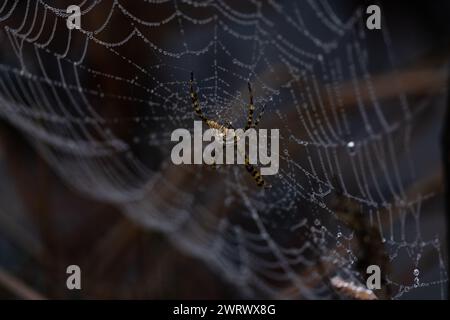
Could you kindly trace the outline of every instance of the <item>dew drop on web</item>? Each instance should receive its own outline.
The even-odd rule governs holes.
[[[351,156],[355,155],[356,151],[356,145],[354,141],[349,141],[346,146],[348,151]]]

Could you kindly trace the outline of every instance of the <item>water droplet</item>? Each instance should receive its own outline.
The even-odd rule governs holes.
[[[338,232],[337,235],[338,238],[342,237],[342,233],[340,232]]]
[[[419,269],[414,269],[413,273],[415,277],[416,276],[417,277],[420,273]]]
[[[349,141],[346,146],[347,146],[348,152],[349,150],[350,155],[354,155],[356,150],[356,145],[354,141]]]
[[[321,222],[320,221],[319,219],[315,219],[314,224],[317,226],[319,226]]]

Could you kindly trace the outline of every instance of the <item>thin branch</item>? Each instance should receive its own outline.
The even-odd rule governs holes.
[[[32,300],[46,300],[46,298],[42,295],[33,289],[16,277],[0,267],[0,285],[1,285],[16,296],[21,299]]]

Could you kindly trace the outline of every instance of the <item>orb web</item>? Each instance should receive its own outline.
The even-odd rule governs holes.
[[[193,1],[189,0],[103,1],[81,1],[81,30],[67,28],[64,1],[7,0],[0,7],[0,116],[24,133],[40,153],[68,184],[92,197],[116,204],[132,219],[145,227],[162,231],[179,247],[209,264],[249,297],[292,298],[335,298],[346,296],[334,283],[350,283],[354,286],[365,286],[366,266],[374,264],[381,267],[383,289],[377,294],[385,298],[402,298],[408,292],[428,287],[443,299],[447,275],[440,236],[423,232],[424,212],[431,210],[429,202],[443,202],[427,184],[440,160],[437,146],[431,150],[427,158],[419,157],[425,136],[438,141],[437,123],[441,121],[445,93],[430,90],[418,96],[405,83],[404,71],[399,69],[386,20],[381,31],[370,31],[365,26],[365,7],[345,7],[334,1]],[[247,81],[252,84],[257,113],[266,108],[259,128],[280,128],[280,169],[277,175],[265,177],[273,187],[269,190],[258,189],[242,166],[174,166],[170,159],[172,130],[180,128],[192,129],[195,116],[189,96],[190,72],[194,72],[201,108],[208,118],[241,128],[245,127],[248,102]],[[412,75],[421,78],[428,75],[412,70]]]

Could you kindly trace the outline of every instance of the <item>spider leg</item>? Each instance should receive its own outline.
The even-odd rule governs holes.
[[[264,114],[265,109],[265,105],[263,105],[262,109],[257,118],[254,122],[253,126],[251,127],[256,128],[257,128],[258,125],[261,119]]]
[[[229,121],[226,123],[226,127],[229,129],[234,129],[232,130],[236,129],[234,128],[231,121]]]
[[[194,110],[196,114],[202,121],[206,123],[208,120],[204,115],[200,107],[200,106],[197,93],[194,89],[193,84],[194,80],[194,76],[193,72],[191,72],[190,85],[190,95],[192,102]]]
[[[271,186],[270,184],[266,183],[261,174],[259,169],[252,164],[251,165],[250,160],[248,156],[245,152],[245,151],[240,150],[238,146],[238,141],[236,136],[235,135],[234,143],[237,148],[237,150],[244,158],[244,164],[247,171],[250,174],[260,188],[261,187],[270,188]]]
[[[247,118],[247,123],[244,130],[245,131],[250,128],[252,127],[253,119],[253,115],[255,108],[253,99],[253,95],[251,85],[249,81],[248,83],[249,97],[250,101],[249,102],[249,106]]]
[[[260,173],[259,169],[257,169],[254,165],[250,164],[249,159],[247,155],[245,155],[245,165],[247,172],[249,172],[259,187],[270,188],[271,186],[265,181]]]

